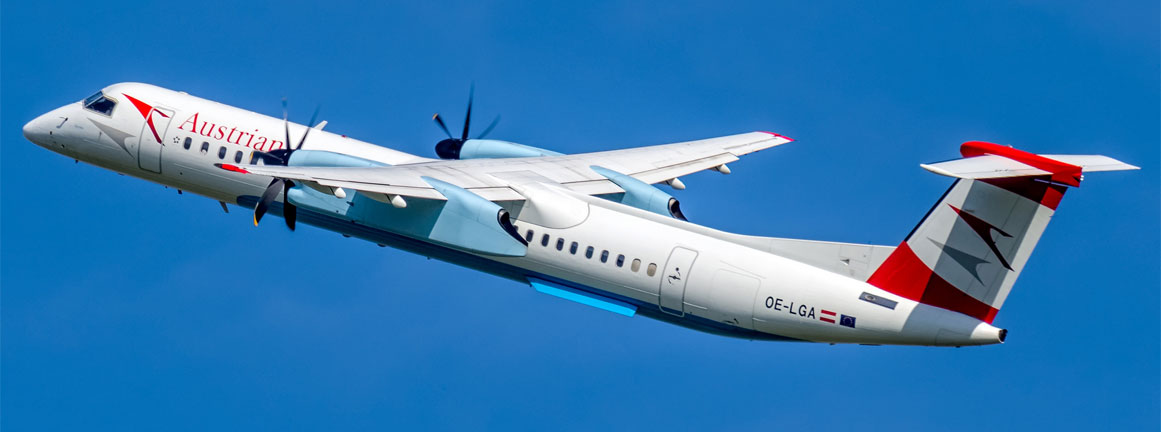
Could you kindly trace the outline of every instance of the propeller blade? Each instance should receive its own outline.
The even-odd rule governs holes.
[[[290,149],[291,142],[290,140],[289,123],[288,118],[287,99],[284,97],[282,100],[284,115],[285,139],[284,144],[285,142],[286,149]]]
[[[474,96],[474,82],[470,88],[469,99],[462,135],[461,136],[461,140],[466,141],[469,135],[470,121]]]
[[[251,157],[251,164],[255,163],[259,159],[263,160],[267,165],[274,164],[279,164],[279,162],[284,162],[282,158],[272,153],[264,152],[265,151],[253,150]]]
[[[254,225],[257,226],[259,222],[266,213],[268,211],[270,203],[276,198],[278,194],[283,188],[284,179],[274,178],[265,191],[255,207],[254,216]]]
[[[496,117],[482,133],[478,135],[476,139],[481,139],[488,135],[496,126],[500,120],[500,116],[498,114]]]
[[[312,116],[310,121],[307,125],[307,128],[298,144],[295,148],[295,150],[301,149],[306,139],[310,132],[313,127],[319,113],[321,106],[317,106]]]
[[[293,182],[284,180],[283,185],[284,201],[283,214],[286,225],[291,231],[295,231],[295,225],[297,217],[297,208],[287,199],[290,188],[294,186]]]
[[[433,119],[437,124],[445,133],[449,138],[453,138],[449,130],[443,121],[438,113],[433,115]]]

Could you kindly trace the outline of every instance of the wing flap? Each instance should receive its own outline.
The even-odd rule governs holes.
[[[712,168],[739,160],[739,158],[728,152],[719,154],[694,160],[686,161],[662,167],[652,170],[630,174],[632,176],[644,182],[652,184],[666,181],[674,178]]]
[[[407,197],[438,200],[446,200],[446,198],[433,188],[429,187],[425,188],[417,187],[355,182],[324,179],[316,180],[297,179],[301,181],[312,181],[323,186],[369,192],[387,195],[401,195]]]

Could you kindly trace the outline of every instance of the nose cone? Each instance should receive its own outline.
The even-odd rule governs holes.
[[[45,114],[36,118],[24,125],[23,130],[23,134],[25,138],[34,143],[46,148],[49,144],[49,135],[52,126],[50,124],[52,120],[48,118],[49,114]]]

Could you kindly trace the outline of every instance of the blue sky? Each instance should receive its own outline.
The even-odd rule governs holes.
[[[414,2],[408,5],[69,2],[7,1],[2,9],[2,147],[2,339],[0,405],[4,430],[195,429],[671,429],[737,430],[850,427],[964,430],[1157,429],[1159,425],[1159,95],[1158,3],[1069,2],[762,2],[746,5],[597,2],[555,5]],[[690,219],[718,229],[751,234],[896,245],[951,182],[918,168],[919,163],[955,158],[963,140],[994,141],[1041,153],[1106,154],[1143,167],[1142,172],[1095,174],[1068,195],[995,323],[1012,331],[1004,346],[950,349],[750,342],[707,335],[638,317],[627,318],[555,299],[515,283],[305,226],[292,234],[276,222],[253,228],[245,211],[222,214],[217,203],[66,159],[23,140],[19,126],[37,115],[118,81],[144,81],[275,116],[284,95],[299,122],[319,103],[329,130],[429,157],[441,135],[429,118],[436,110],[458,125],[469,83],[476,82],[479,125],[502,113],[495,137],[570,153],[655,144],[758,130],[777,131],[799,141],[740,160],[730,176],[704,172],[684,179],[688,190],[677,193]]]

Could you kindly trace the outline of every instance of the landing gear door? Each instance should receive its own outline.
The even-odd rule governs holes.
[[[157,173],[161,173],[161,155],[166,132],[174,114],[173,110],[154,106],[146,117],[139,135],[138,158],[140,168]]]
[[[668,313],[679,316],[684,316],[684,302],[685,288],[690,271],[698,253],[692,250],[680,247],[675,247],[665,265],[660,284],[659,306],[662,311]]]

